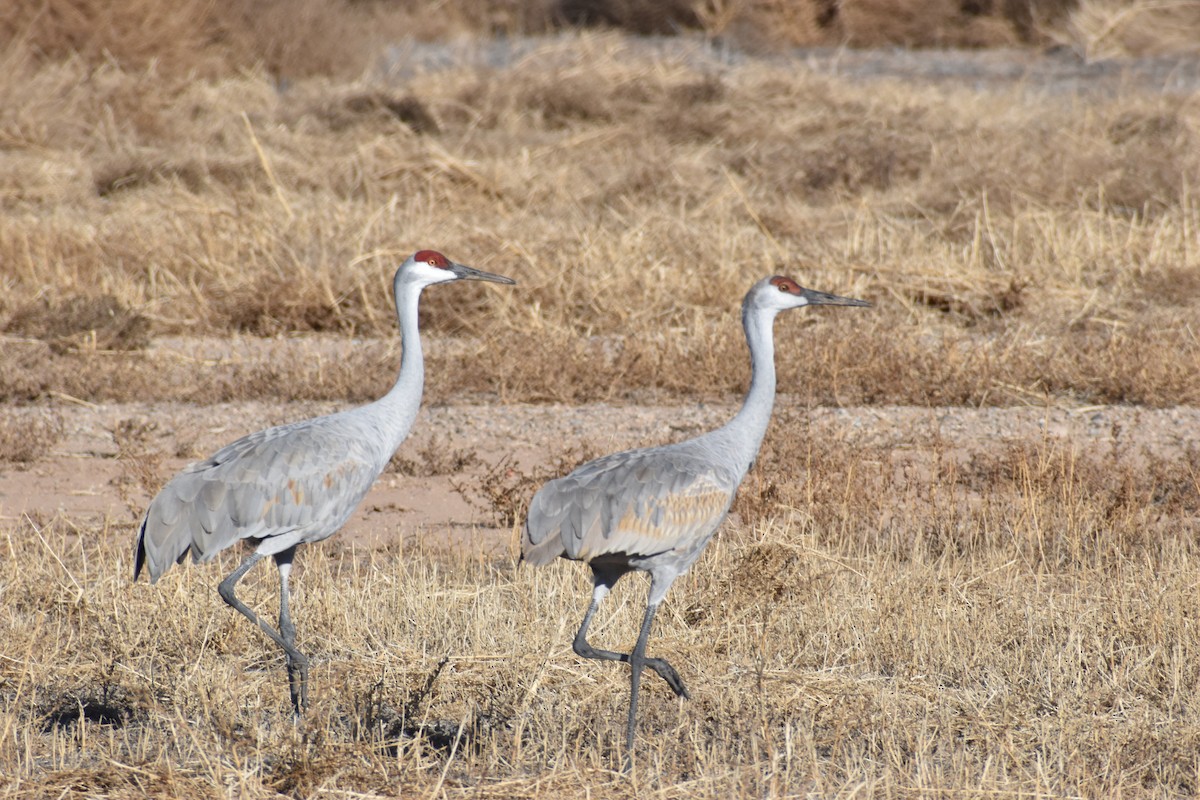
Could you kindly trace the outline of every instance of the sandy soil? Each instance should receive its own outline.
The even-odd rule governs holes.
[[[483,472],[510,456],[510,468],[529,472],[550,467],[563,454],[583,446],[595,453],[680,440],[720,423],[733,412],[733,404],[694,404],[670,407],[594,405],[574,407],[517,405],[501,406],[456,405],[426,407],[399,454],[417,464],[416,476],[385,472],[344,530],[342,537],[369,545],[407,536],[492,550],[509,546],[514,532],[498,528],[482,502],[469,503],[452,484],[476,485]],[[60,415],[66,434],[46,456],[28,465],[0,463],[0,519],[7,523],[25,514],[41,520],[60,515],[77,522],[109,521],[130,534],[150,498],[138,475],[165,480],[182,466],[255,429],[339,409],[338,405],[310,403],[195,406],[184,404],[87,404],[63,402],[52,407],[0,407],[0,416],[13,423],[47,413]],[[780,398],[770,438],[789,435],[780,419],[808,419],[802,434],[898,450],[921,448],[938,436],[942,447],[968,456],[1007,441],[1068,440],[1081,451],[1109,451],[1120,437],[1123,453],[1169,456],[1200,445],[1200,408],[1147,409],[1126,407],[906,408],[889,407],[800,409],[786,396]],[[428,474],[428,459],[421,456],[433,440],[438,451],[465,450],[477,455],[477,463],[455,475]],[[121,426],[144,434],[136,449],[142,460],[118,457]]]

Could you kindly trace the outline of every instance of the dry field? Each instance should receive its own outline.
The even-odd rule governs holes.
[[[1176,797],[1200,792],[1200,141],[1199,66],[1186,56],[1087,64],[1076,56],[1161,52],[1193,22],[1189,4],[1085,4],[996,44],[1064,43],[1067,51],[1010,50],[958,55],[712,50],[700,39],[637,39],[612,30],[493,42],[352,46],[357,28],[301,2],[303,21],[329,32],[326,50],[267,49],[251,64],[227,59],[236,26],[193,30],[173,54],[151,44],[172,22],[126,1],[145,30],[108,29],[100,45],[67,35],[96,11],[86,3],[51,2],[49,18],[0,17],[20,34],[0,50],[0,786],[3,797],[1037,797]],[[416,431],[344,536],[299,552],[294,587],[300,647],[314,656],[311,714],[293,725],[279,652],[219,600],[214,587],[238,557],[173,570],[156,586],[130,584],[133,532],[147,498],[177,467],[252,429],[375,397],[392,383],[399,353],[389,289],[395,263],[420,246],[519,280],[519,287],[434,286],[423,299],[428,401]],[[645,683],[636,771],[620,775],[628,673],[570,652],[589,586],[579,565],[518,568],[513,525],[538,482],[591,453],[691,436],[727,417],[749,378],[736,308],[750,282],[772,272],[876,304],[865,313],[793,312],[776,323],[781,402],[762,454],[721,534],[663,604],[649,648],[678,666],[695,699],[679,703],[653,675]],[[646,585],[627,578],[594,628],[598,645],[630,646]],[[736,11],[773,5],[698,3],[707,34],[750,37]],[[251,606],[274,609],[277,583],[262,566],[242,584]],[[448,33],[404,3],[424,39]],[[470,15],[454,2],[441,4],[462,34]],[[847,2],[841,26],[873,5]]]

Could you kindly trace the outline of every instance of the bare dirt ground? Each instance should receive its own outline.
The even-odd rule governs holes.
[[[502,526],[482,487],[489,472],[499,484],[508,476],[547,476],[563,459],[679,440],[719,425],[736,410],[732,403],[690,403],[679,405],[428,404],[396,457],[407,466],[384,473],[341,535],[348,541],[371,545],[419,536],[428,544],[444,543],[495,552],[512,542],[512,528]],[[0,464],[0,520],[61,516],[78,521],[139,521],[153,487],[183,467],[241,436],[264,427],[340,410],[347,404],[306,402],[197,405],[182,403],[94,403],[66,397],[51,406],[5,407],[0,412],[10,425],[50,413],[62,419],[63,437],[50,451],[30,464]],[[1200,426],[1200,409],[1189,407],[1154,409],[1120,406],[1040,406],[973,408],[859,407],[806,409],[783,392],[767,442],[796,434],[823,439],[903,453],[916,447],[928,450],[931,440],[963,462],[1002,443],[1063,443],[1082,454],[1100,457],[1119,450],[1123,459],[1177,457],[1193,446]],[[140,443],[132,457],[120,444],[135,430]],[[270,349],[280,343],[243,341],[240,347]],[[536,485],[508,480],[517,493],[529,493]],[[170,343],[200,349],[203,341]],[[798,418],[806,419],[804,431],[793,431]]]

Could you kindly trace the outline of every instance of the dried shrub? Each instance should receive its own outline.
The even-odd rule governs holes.
[[[8,414],[0,417],[0,462],[22,464],[29,464],[46,458],[50,451],[65,435],[63,418],[59,414],[52,412],[45,412],[35,416]]]
[[[506,457],[488,467],[484,474],[470,483],[450,481],[454,491],[471,505],[492,516],[495,527],[509,528],[524,520],[526,511],[534,493],[547,481],[566,474],[597,456],[588,445],[566,451],[556,456],[554,462],[549,467],[539,467],[527,472],[510,457]]]
[[[393,455],[388,464],[385,471],[407,476],[433,476],[456,475],[478,464],[480,460],[477,451],[472,448],[452,448],[436,433],[415,451],[417,458],[409,458],[398,453]]]
[[[157,494],[168,479],[162,474],[163,450],[152,441],[157,437],[157,424],[151,420],[127,418],[121,420],[109,431],[118,449],[117,459],[121,467],[121,474],[115,481],[119,495],[136,513],[140,513],[142,506],[141,499],[136,496],[139,491],[151,497]]]

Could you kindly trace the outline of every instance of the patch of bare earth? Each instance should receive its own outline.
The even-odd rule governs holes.
[[[561,459],[678,441],[722,424],[737,408],[727,403],[694,403],[681,405],[518,405],[442,404],[423,407],[413,432],[341,534],[346,541],[374,545],[405,537],[421,537],[431,544],[497,551],[510,544],[512,528],[499,526],[503,512],[489,497],[488,486],[512,486],[523,501],[541,484],[521,481],[522,476],[552,477]],[[247,402],[199,406],[183,403],[100,404],[64,402],[52,406],[59,439],[47,442],[41,451],[0,465],[0,520],[14,522],[27,515],[43,520],[57,515],[94,522],[108,518],[118,526],[137,523],[154,491],[184,465],[205,456],[234,439],[264,427],[340,410],[346,404]],[[926,483],[934,479],[931,452],[968,464],[1012,446],[1037,447],[1056,443],[1077,455],[1142,470],[1149,461],[1184,460],[1200,427],[1200,408],[1149,409],[1124,406],[965,408],[871,407],[842,408],[806,407],[783,394],[763,452],[767,467],[749,477],[749,488],[765,482],[804,484],[808,476],[781,474],[775,452],[801,443],[817,450],[832,447],[889,455],[897,469],[917,470]],[[0,410],[0,429],[39,431],[47,415],[42,406]]]

